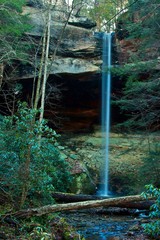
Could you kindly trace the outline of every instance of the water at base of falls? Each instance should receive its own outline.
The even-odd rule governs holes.
[[[99,192],[98,194],[102,196],[108,196],[109,194],[109,180],[108,176],[109,168],[109,143],[110,123],[110,102],[111,82],[111,74],[110,70],[111,66],[111,44],[112,34],[110,33],[104,33],[103,36],[103,51],[102,58],[103,62],[102,69],[102,117],[101,115],[102,121],[102,134],[104,151],[104,164],[102,176],[102,180],[101,180],[103,184],[101,188],[100,187]]]
[[[127,216],[128,215],[121,216],[113,215],[106,212],[96,212],[95,209],[91,209],[93,210],[85,210],[87,211],[82,210],[77,212],[60,213],[60,216],[66,219],[67,222],[79,233],[81,237],[83,237],[87,240],[101,240],[118,239],[124,239],[126,238],[126,234],[131,228],[139,223],[139,218],[134,218],[136,217],[131,215]]]

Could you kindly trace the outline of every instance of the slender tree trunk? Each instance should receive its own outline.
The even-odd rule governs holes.
[[[67,19],[62,29],[61,33],[57,42],[57,44],[53,54],[53,56],[50,61],[50,67],[49,64],[49,55],[50,37],[51,17],[51,10],[53,10],[52,0],[49,0],[49,2],[45,4],[49,5],[48,6],[48,10],[46,10],[46,15],[45,19],[46,23],[45,25],[43,39],[42,50],[42,54],[39,72],[38,79],[37,83],[35,97],[33,101],[32,99],[34,109],[37,109],[38,107],[39,100],[41,100],[40,106],[41,110],[40,114],[39,121],[42,122],[44,114],[45,97],[47,78],[48,80],[50,69],[51,71],[52,64],[56,57],[57,51],[59,47],[64,34],[65,29],[67,25],[72,12],[73,8],[71,10],[68,15]],[[54,6],[55,7],[57,2],[57,0]],[[34,96],[33,92],[32,91],[32,96]]]
[[[51,70],[52,65],[56,58],[57,52],[58,49],[60,45],[63,38],[64,33],[70,17],[73,10],[73,4],[72,7],[69,13],[66,21],[63,27],[60,35],[58,39],[57,44],[54,51],[53,55],[51,59],[51,63],[49,68],[47,78],[49,77],[49,73]]]
[[[0,63],[0,89],[2,84],[3,79],[3,75],[4,67],[3,63]]]
[[[42,49],[42,53],[40,65],[38,77],[36,89],[36,93],[34,103],[34,109],[37,109],[38,108],[38,104],[41,94],[41,85],[42,79],[43,69],[45,56],[46,40],[47,29],[46,24],[44,28],[43,38]],[[34,92],[34,89],[33,90]]]
[[[32,96],[33,100],[31,101],[35,103],[32,104],[35,110],[36,108],[37,110],[39,101],[42,96],[42,91],[44,90],[44,86],[43,85],[45,80],[46,83],[48,76],[47,77],[47,73],[45,77],[45,72],[48,68],[48,58],[49,52],[50,36],[51,12],[51,5],[52,1],[50,0],[50,2],[45,4],[48,4],[48,9],[46,10],[45,17],[44,21],[45,21],[44,29],[43,34],[42,49],[42,53],[40,65],[38,77],[36,89],[35,98],[33,93],[35,90],[33,89]],[[47,52],[48,50],[48,54]],[[43,80],[42,78],[43,76]],[[56,3],[55,4],[56,6]]]
[[[42,122],[44,114],[45,95],[47,79],[48,77],[48,66],[49,62],[48,58],[49,54],[50,38],[50,33],[51,17],[51,0],[50,1],[50,3],[48,9],[47,23],[46,42],[45,56],[44,65],[44,72],[43,77],[42,88],[41,105],[40,119],[39,117],[40,124]]]
[[[31,145],[28,145],[27,152],[25,158],[26,156],[26,161],[23,168],[19,170],[21,171],[20,173],[22,176],[22,188],[21,197],[19,207],[20,210],[22,208],[25,202],[27,196],[30,183],[30,171],[31,155]]]

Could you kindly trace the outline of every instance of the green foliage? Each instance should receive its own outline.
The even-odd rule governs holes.
[[[118,100],[114,101],[114,104],[119,105],[122,111],[123,112],[128,116],[128,120],[123,124],[124,126],[129,128],[144,129],[151,130],[149,129],[157,130],[159,127],[160,116],[160,112],[158,106],[159,106],[160,96],[159,92],[160,88],[160,83],[159,79],[155,79],[153,80],[151,79],[147,81],[139,81],[137,77],[137,80],[132,74],[128,79],[126,86],[123,91],[123,96]]]
[[[92,9],[90,9],[89,15],[97,24],[97,25],[99,32],[102,28],[104,30],[105,23],[111,19],[116,13],[116,4],[115,4],[112,2],[100,1],[96,3]],[[110,31],[110,27],[112,23],[111,21],[110,24],[108,22],[107,26],[107,30]]]
[[[160,19],[159,6],[159,0],[151,0],[153,1],[148,0],[142,1],[144,0],[140,0],[135,2],[135,4],[131,5],[129,9],[128,10],[128,20],[126,25],[125,26],[128,31],[128,39],[136,39],[141,41],[137,41],[137,45],[138,44],[145,47],[152,47],[154,43],[152,42],[157,43],[159,37],[159,33],[158,29],[160,28],[159,23]],[[142,59],[148,53],[145,51],[143,57],[142,55]],[[156,47],[156,45],[153,46]],[[147,5],[148,7],[145,6]]]
[[[159,107],[160,95],[160,84],[159,73],[157,70],[158,62],[158,58],[160,54],[159,42],[160,34],[160,13],[159,9],[160,7],[157,0],[152,1],[148,0],[143,1],[139,0],[132,5],[133,1],[129,1],[130,7],[127,14],[125,14],[125,18],[121,17],[120,18],[119,22],[121,34],[119,32],[120,39],[124,39],[128,45],[126,48],[127,53],[129,57],[124,64],[124,67],[114,69],[115,74],[118,75],[123,83],[122,95],[116,99],[114,103],[120,106],[120,108],[124,114],[126,114],[128,120],[124,124],[125,127],[147,130],[155,130],[159,129],[160,115]]]
[[[87,0],[74,0],[74,5],[78,4],[81,5],[81,15],[83,15],[87,16],[97,23],[96,29],[99,31],[105,31],[109,32],[114,30],[116,20],[117,19],[116,16],[121,9],[126,5],[126,1],[124,0],[117,0],[113,1],[101,0],[97,1]]]
[[[19,221],[21,220],[12,219],[14,223],[17,223],[17,225],[7,224],[6,225],[4,220],[1,226],[1,231],[6,237],[6,239],[11,239],[40,240],[52,240],[56,239],[73,240],[84,240],[84,238],[78,233],[77,233],[73,227],[69,225],[65,219],[58,216],[58,214],[53,214],[53,213],[48,215],[42,216],[36,216],[23,220]]]
[[[28,17],[24,15],[20,14],[22,13],[22,8],[25,4],[25,0],[13,0],[15,1],[9,0],[0,0],[0,26],[1,24],[0,31],[0,46],[1,44],[0,53],[1,55],[0,62],[9,61],[18,58],[17,56],[19,56],[19,58],[26,58],[26,54],[25,52],[26,48],[25,45],[27,44],[23,44],[23,48],[21,45],[22,45],[22,37],[25,32],[31,28],[31,27],[28,23]]]
[[[22,222],[23,226],[21,230],[23,232],[21,233],[26,233],[27,237],[27,239],[37,239],[37,240],[41,239],[45,240],[54,239],[58,239],[71,240],[69,239],[78,240],[84,240],[84,238],[80,238],[82,237],[77,233],[73,227],[68,224],[64,218],[61,218],[52,214],[51,214],[47,216],[35,217],[33,217],[30,219]]]
[[[6,117],[0,127],[0,183],[2,189],[10,194],[16,206],[21,208],[27,200],[28,204],[36,205],[40,200],[41,204],[54,202],[50,195],[54,190],[61,191],[66,191],[71,179],[70,176],[68,164],[62,159],[60,154],[56,147],[57,143],[57,135],[55,131],[49,128],[44,120],[40,125],[39,121],[35,120],[37,111],[27,108],[25,103],[20,103],[17,114],[12,117]],[[43,138],[39,139],[40,134]]]
[[[142,185],[144,185],[149,182],[155,186],[158,187],[160,187],[160,173],[159,175],[160,169],[160,163],[159,159],[160,153],[160,144],[158,140],[155,136],[149,143],[148,147],[148,151],[146,151],[146,157],[143,157],[143,164],[140,169],[141,181],[141,183],[145,183]]]
[[[10,0],[1,0],[0,3],[0,11],[1,15],[0,20],[1,23],[0,34],[4,35],[9,33],[11,35],[21,35],[22,30],[23,28],[21,20],[24,20],[23,16],[20,16],[20,13],[22,13],[22,8],[25,3],[25,1],[21,0],[12,1]]]
[[[1,9],[3,7],[5,9],[9,8],[13,8],[15,10],[20,13],[22,12],[22,7],[25,3],[25,0],[13,0],[15,1],[7,0],[0,0]]]
[[[146,233],[151,236],[156,238],[160,237],[160,189],[156,188],[152,185],[146,185],[146,192],[142,193],[142,197],[143,196],[146,198],[150,197],[154,197],[156,199],[155,203],[151,206],[151,211],[149,215],[150,217],[154,219],[155,220],[150,223],[143,224],[143,227]]]

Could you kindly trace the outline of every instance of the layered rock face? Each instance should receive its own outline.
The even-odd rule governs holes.
[[[67,6],[64,2],[63,5],[53,8],[51,20],[51,37],[49,53],[50,62],[49,65],[49,78],[48,78],[46,94],[53,90],[51,97],[47,99],[45,117],[61,131],[87,131],[91,129],[93,124],[97,123],[99,120],[100,102],[100,70],[102,62],[101,59],[101,39],[96,38],[91,30],[95,25],[95,23],[84,17],[76,17],[72,15],[69,18],[69,13],[67,10],[66,12]],[[32,45],[29,56],[30,63],[24,64],[20,61],[15,63],[14,71],[10,71],[9,78],[12,80],[20,82],[23,86],[24,94],[30,98],[31,98],[31,91],[33,84],[33,79],[38,76],[40,65],[40,60],[42,52],[42,40],[45,23],[45,9],[42,4],[39,3],[38,7],[35,6],[35,1],[28,1],[28,5],[23,10],[23,14],[29,14],[30,18],[31,30],[27,33],[23,43]],[[68,16],[69,20],[66,26],[66,23]]]

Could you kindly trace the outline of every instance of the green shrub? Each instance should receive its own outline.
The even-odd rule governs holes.
[[[155,203],[151,206],[151,211],[149,215],[152,219],[154,218],[155,220],[149,223],[143,224],[144,231],[149,235],[153,237],[160,237],[160,189],[156,188],[152,185],[146,185],[146,192],[142,193],[142,195],[146,198],[150,197],[154,197],[156,199]]]
[[[46,125],[46,121],[44,121],[40,124],[38,120],[35,120],[37,111],[28,108],[25,103],[20,103],[17,114],[12,117],[5,117],[0,127],[0,185],[2,189],[10,195],[17,208],[22,208],[26,202],[36,206],[40,201],[40,205],[53,202],[51,194],[54,190],[59,191],[66,191],[69,185],[71,179],[70,176],[68,163],[63,160],[57,148],[57,138],[58,136],[55,131],[50,128]],[[39,136],[42,136],[40,140]]]
[[[80,234],[76,232],[76,230],[70,225],[69,225],[65,219],[58,216],[59,215],[50,214],[50,215],[34,217],[25,220],[20,223],[23,225],[21,229],[21,234],[26,235],[28,240],[34,239],[35,240],[48,240],[52,239],[77,240],[84,240],[83,236],[80,236]]]

